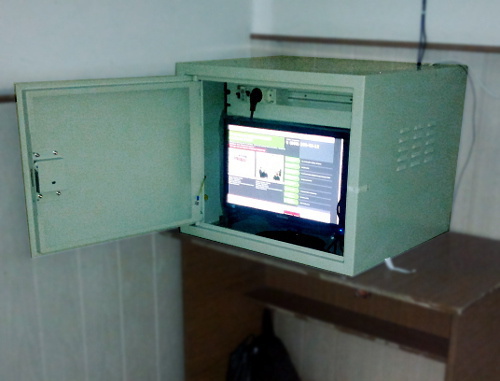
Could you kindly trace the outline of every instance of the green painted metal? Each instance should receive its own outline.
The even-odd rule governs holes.
[[[33,254],[38,255],[102,241],[178,226],[186,233],[347,275],[355,275],[449,229],[450,217],[467,73],[465,68],[457,65],[423,65],[419,70],[414,63],[385,62],[299,57],[266,57],[177,64],[177,77],[34,83],[16,85],[29,225]],[[233,94],[237,86],[262,87],[264,96],[255,113],[258,118],[316,124],[348,129],[351,135],[350,142],[345,243],[344,257],[334,255],[220,227],[223,159],[223,138],[219,119],[224,109],[224,82]],[[231,94],[228,114],[248,116],[248,100],[235,99]]]
[[[17,93],[27,209],[33,255],[40,255],[89,244],[177,226],[181,224],[197,222],[200,218],[200,206],[195,204],[195,198],[203,177],[203,169],[193,165],[192,158],[199,160],[202,155],[200,85],[189,78],[160,77],[154,78],[92,81],[76,81],[17,84]]]
[[[351,182],[351,201],[356,199],[356,213],[349,218],[350,249],[355,257],[353,273],[364,271],[388,257],[394,256],[448,230],[451,215],[458,150],[461,130],[466,78],[466,73],[462,67],[438,67],[433,70],[404,72],[386,76],[372,76],[365,79],[362,120],[352,129],[360,132],[352,137],[360,160],[355,184]]]
[[[337,89],[340,92],[334,92],[335,90],[330,88],[327,94],[323,90],[319,92],[292,90],[285,88],[270,87],[268,88],[262,87],[262,82],[259,86],[264,94],[263,100],[259,103],[257,113],[259,119],[282,121],[297,123],[315,124],[325,126],[344,128],[350,128],[351,123],[352,105],[352,89],[341,88]],[[239,83],[228,83],[228,115],[244,116],[249,117],[248,99],[238,98],[236,94],[242,93],[241,88],[248,90],[256,86]]]
[[[358,274],[382,262],[385,258],[394,256],[449,229],[455,175],[467,74],[466,68],[456,65],[424,65],[419,69],[412,63],[345,60],[303,57],[266,57],[256,58],[186,63],[177,64],[178,74],[192,75],[203,81],[228,82],[230,89],[239,85],[299,91],[309,91],[352,96],[352,105],[347,118],[345,109],[326,111],[268,104],[261,107],[264,119],[287,120],[295,114],[305,119],[301,122],[349,128],[351,133],[349,164],[345,244],[344,256],[340,257],[255,236],[232,231],[207,223],[183,227],[184,232],[312,266],[349,275]],[[240,116],[247,108],[239,105],[232,112]]]

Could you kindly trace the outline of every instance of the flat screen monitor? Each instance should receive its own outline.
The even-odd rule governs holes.
[[[318,226],[329,234],[344,229],[349,130],[325,127],[253,120],[228,119],[226,123],[226,137],[225,202],[228,207],[238,210],[247,210],[240,215],[257,214],[278,217],[281,222],[279,230],[295,231],[302,234],[308,231],[318,231]]]

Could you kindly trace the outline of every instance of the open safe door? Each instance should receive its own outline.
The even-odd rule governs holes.
[[[135,79],[70,81],[17,84],[16,88],[25,190],[32,255],[35,256],[99,242],[170,228],[200,220],[202,207],[195,200],[203,180],[203,132],[201,122],[201,107],[200,84],[187,77],[152,77]]]

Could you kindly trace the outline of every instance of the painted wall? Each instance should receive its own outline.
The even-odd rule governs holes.
[[[146,0],[141,2],[129,0],[122,1],[74,0],[70,1],[50,0],[25,0],[18,2],[2,2],[0,6],[0,32],[2,36],[0,48],[0,65],[2,72],[0,79],[0,94],[12,92],[12,82],[39,80],[95,78],[172,74],[175,62],[189,60],[232,57],[248,54],[247,45],[250,23],[250,6],[248,2],[233,2],[226,0],[203,2],[192,0]],[[229,20],[238,20],[237,28],[232,24]]]
[[[347,1],[333,0],[316,0],[309,2],[298,0],[254,0],[254,14],[252,31],[255,33],[340,38],[409,41],[418,41],[422,0],[404,1],[382,0],[377,1],[363,0]],[[465,0],[427,0],[427,34],[429,42],[486,45],[500,45],[497,37],[500,31],[496,17],[500,11],[500,3],[487,0],[481,0],[473,2]]]
[[[0,275],[0,381],[44,381],[183,380],[183,346],[180,259],[178,243],[167,235],[148,235],[34,259],[30,257],[25,217],[15,104],[0,104]],[[193,0],[119,0],[98,1],[94,0],[25,0],[0,2],[0,95],[13,93],[13,83],[23,81],[156,75],[173,74],[175,61],[220,58],[248,55],[248,35],[250,31],[249,4],[227,0],[203,2]],[[238,20],[238,28],[229,28],[226,20]]]

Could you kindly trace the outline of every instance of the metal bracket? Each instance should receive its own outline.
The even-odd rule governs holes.
[[[33,176],[33,183],[36,194],[36,201],[46,200],[48,196],[56,196],[58,197],[62,195],[62,190],[66,189],[66,175],[65,162],[58,152],[54,150],[47,154],[34,153]]]

